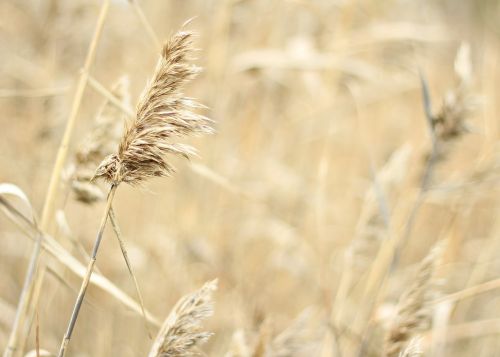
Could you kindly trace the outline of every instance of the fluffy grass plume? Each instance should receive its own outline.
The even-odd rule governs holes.
[[[400,352],[399,357],[420,357],[424,355],[420,346],[421,342],[421,338],[415,337],[410,340],[410,341],[406,347]]]
[[[185,97],[181,91],[184,84],[194,78],[200,72],[200,68],[190,63],[190,56],[194,50],[192,42],[193,33],[180,30],[164,46],[152,80],[146,87],[137,105],[137,113],[134,121],[127,129],[119,145],[118,152],[110,155],[103,160],[96,172],[95,177],[101,177],[111,183],[117,185],[122,182],[137,184],[151,177],[170,176],[174,171],[174,167],[166,160],[167,153],[187,158],[194,153],[194,149],[187,145],[173,142],[174,137],[179,137],[200,134],[211,133],[210,119],[193,112],[202,106],[190,98]]]
[[[467,43],[463,43],[458,50],[455,61],[454,68],[457,80],[457,86],[448,92],[445,97],[442,106],[439,111],[433,118],[432,122],[433,128],[438,138],[444,142],[453,140],[460,137],[465,133],[470,132],[466,121],[478,107],[478,98],[470,93],[470,88],[472,80],[472,68],[470,56],[470,47]]]
[[[173,168],[166,160],[166,154],[173,154],[188,158],[195,150],[186,145],[170,142],[175,137],[211,132],[208,118],[194,113],[193,110],[202,106],[192,100],[183,96],[180,90],[184,84],[195,76],[199,72],[199,68],[189,63],[189,55],[193,52],[192,33],[182,31],[177,33],[164,45],[153,79],[146,88],[138,103],[136,117],[132,123],[125,131],[120,142],[117,153],[109,155],[103,160],[96,171],[94,177],[102,177],[111,184],[106,202],[105,212],[101,221],[85,276],[79,291],[59,352],[59,357],[64,357],[76,323],[94,267],[108,216],[111,212],[112,203],[117,187],[123,182],[137,184],[151,177],[171,175]],[[126,260],[125,250],[121,249]],[[120,241],[118,231],[114,229]]]
[[[430,252],[421,262],[413,283],[405,293],[401,297],[398,308],[397,315],[390,328],[386,337],[384,353],[385,357],[397,357],[405,347],[410,339],[420,332],[429,327],[431,316],[431,311],[428,304],[431,300],[435,291],[435,273],[444,249],[444,245],[441,242],[432,248]]]
[[[193,356],[199,355],[194,348],[205,341],[213,334],[209,332],[201,331],[201,321],[213,314],[213,309],[212,294],[217,288],[217,281],[214,280],[206,283],[202,288],[191,294],[187,295],[180,299],[163,324],[153,344],[148,357],[170,357]]]

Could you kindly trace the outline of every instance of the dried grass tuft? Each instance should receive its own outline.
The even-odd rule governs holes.
[[[415,337],[410,340],[410,341],[406,347],[400,352],[399,357],[418,357],[423,356],[423,352],[420,346],[421,342],[421,340],[419,337]]]
[[[182,30],[173,36],[164,46],[152,80],[146,87],[139,101],[135,120],[127,129],[120,143],[117,153],[110,155],[103,160],[95,173],[95,177],[101,177],[111,183],[117,185],[122,182],[137,184],[151,177],[169,176],[174,172],[174,168],[166,159],[167,153],[188,158],[196,152],[190,146],[172,142],[172,138],[200,134],[212,133],[209,119],[193,112],[203,106],[193,100],[184,96],[181,92],[182,87],[199,73],[200,69],[196,66],[190,63],[190,56],[194,50],[192,42],[193,34]]]
[[[167,318],[161,328],[155,340],[148,357],[169,357],[194,356],[198,355],[195,347],[204,342],[213,334],[209,332],[201,331],[200,322],[213,314],[212,294],[217,288],[217,281],[214,280],[207,283],[199,290],[180,299]]]
[[[407,291],[401,296],[396,317],[386,336],[384,355],[388,357],[397,357],[405,347],[409,340],[417,334],[429,328],[431,323],[432,311],[429,302],[434,299],[436,291],[436,281],[435,276],[444,248],[443,242],[439,242],[421,262],[417,273],[413,283]]]
[[[460,137],[464,134],[470,131],[466,121],[474,112],[478,105],[478,99],[475,95],[471,94],[470,88],[472,79],[472,68],[470,56],[470,46],[464,42],[457,52],[454,68],[457,79],[457,83],[456,87],[449,91],[446,95],[439,111],[432,119],[432,125],[437,138],[441,142],[447,142]]]

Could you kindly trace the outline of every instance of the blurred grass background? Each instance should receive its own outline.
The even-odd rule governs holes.
[[[353,273],[356,278],[343,309],[342,323],[349,325],[363,302],[361,290],[385,232],[377,232],[356,249],[368,189],[396,151],[404,155],[388,175],[395,184],[385,187],[393,234],[401,236],[416,200],[431,144],[422,103],[419,68],[429,83],[434,111],[438,111],[448,89],[455,87],[453,63],[461,42],[470,43],[473,74],[472,91],[479,96],[481,104],[468,121],[472,131],[455,140],[436,168],[398,265],[389,277],[386,296],[376,306],[394,306],[417,264],[440,237],[449,239],[442,290],[448,294],[466,288],[474,269],[485,269],[478,283],[498,278],[500,263],[495,253],[500,248],[498,161],[500,82],[500,4],[494,0],[469,1],[233,0],[144,0],[139,3],[159,39],[166,39],[188,19],[195,17],[188,27],[198,32],[198,63],[205,71],[186,91],[210,108],[206,114],[216,121],[216,135],[193,141],[201,156],[192,163],[177,162],[178,172],[172,179],[155,180],[142,189],[124,187],[116,196],[115,207],[148,308],[161,320],[181,295],[194,290],[208,279],[219,278],[215,315],[206,324],[215,335],[204,349],[210,355],[224,355],[230,348],[233,333],[241,329],[252,342],[266,324],[275,336],[306,308],[314,307],[312,346],[317,356],[337,292],[346,257],[354,253]],[[100,1],[5,0],[0,3],[0,128],[0,181],[14,183],[23,189],[40,213],[77,80],[97,18]],[[121,75],[129,75],[133,104],[152,72],[159,52],[128,1],[112,1],[90,74],[109,89]],[[91,286],[71,347],[74,356],[143,356],[151,345],[140,317]],[[445,356],[499,356],[500,295],[494,290],[457,304],[449,320],[450,327],[476,321],[479,326],[446,343]],[[6,345],[32,244],[10,221],[0,214],[0,348]],[[56,262],[47,259],[60,278],[50,274],[44,284],[38,309],[41,347],[54,352],[63,333],[79,281]],[[74,201],[66,186],[61,188],[56,207],[64,211],[72,234],[89,250],[103,209],[100,205],[88,207]],[[107,230],[97,264],[102,273],[133,296],[133,286],[111,230]],[[104,98],[88,85],[72,140],[75,145],[89,128]],[[60,225],[54,222],[50,232],[70,249]],[[217,180],[200,173],[200,162],[215,173]],[[347,335],[340,338],[341,348],[359,337]],[[28,340],[28,348],[34,347],[33,331]],[[374,336],[373,353],[381,350]]]

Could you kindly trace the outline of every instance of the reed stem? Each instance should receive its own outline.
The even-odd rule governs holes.
[[[86,291],[96,262],[98,250],[103,237],[103,233],[111,207],[114,196],[117,186],[116,184],[112,184],[108,196],[104,213],[102,217],[101,221],[90,259],[87,268],[86,273],[82,282],[79,293],[76,300],[70,320],[59,351],[58,357],[64,357],[75,326],[78,315],[85,296]]]

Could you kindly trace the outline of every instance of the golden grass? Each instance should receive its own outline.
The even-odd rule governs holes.
[[[0,44],[0,97],[2,137],[0,144],[0,181],[18,185],[0,185],[0,348],[6,357],[55,355],[79,285],[84,281],[68,356],[183,356],[198,355],[236,357],[369,356],[494,356],[498,348],[499,322],[497,301],[500,271],[495,253],[500,244],[498,184],[498,113],[500,73],[499,6],[495,1],[418,2],[253,1],[48,1],[8,0],[1,3]],[[101,218],[101,236],[115,234],[119,240],[104,239],[98,250],[88,253]],[[189,27],[199,35],[181,30],[161,49],[161,41],[192,17]],[[217,135],[191,140],[191,135],[211,132],[211,122],[201,114],[214,119]],[[106,200],[106,190],[124,182],[115,198]],[[150,83],[143,89],[160,51],[161,56]],[[129,77],[129,89],[120,88],[116,78]],[[438,254],[431,247],[444,240],[447,246]],[[171,181],[154,179],[171,174],[175,166],[177,173]],[[104,157],[96,176],[106,179],[89,182]],[[104,228],[110,210],[113,224]],[[219,284],[216,296],[212,282],[217,277]],[[202,108],[184,92],[208,106]],[[212,299],[217,302],[217,311],[212,315]],[[194,143],[202,157],[192,155]],[[162,327],[158,317],[168,316]]]

